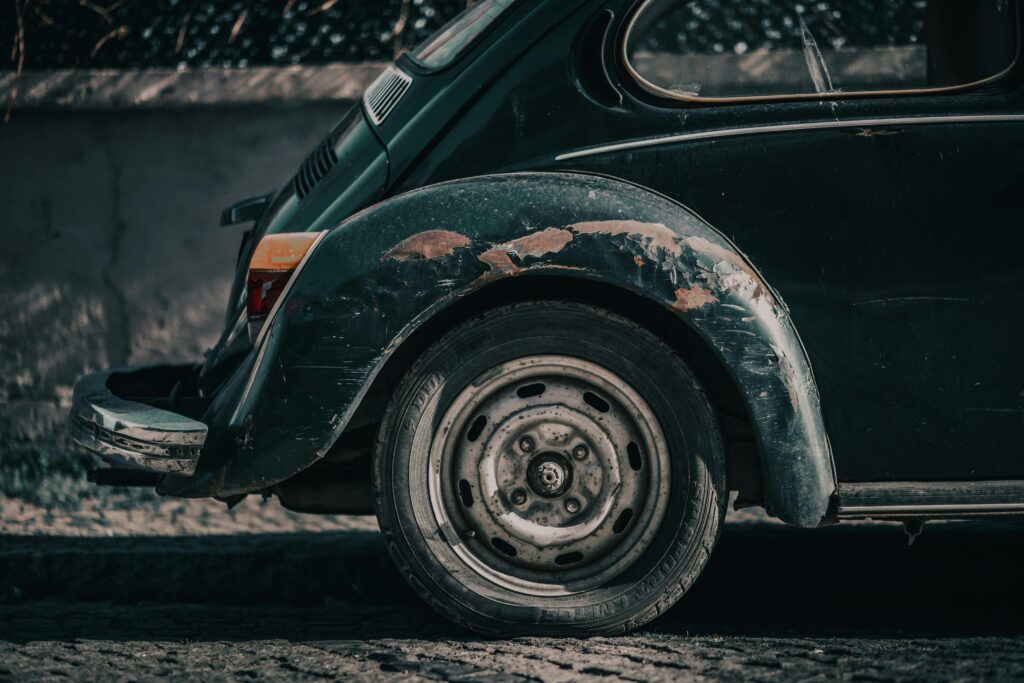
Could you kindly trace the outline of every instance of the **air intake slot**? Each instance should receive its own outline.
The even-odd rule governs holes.
[[[364,100],[368,115],[375,125],[380,125],[392,111],[407,91],[412,81],[411,77],[393,66],[389,66],[369,87],[364,94]]]
[[[336,154],[329,139],[321,142],[314,151],[302,164],[293,181],[295,192],[300,200],[310,193],[314,188],[329,172],[338,161]]]

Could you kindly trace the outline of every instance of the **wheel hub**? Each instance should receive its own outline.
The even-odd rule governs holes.
[[[569,594],[599,585],[631,563],[649,545],[667,504],[669,466],[664,438],[653,414],[643,399],[620,378],[594,363],[566,356],[534,356],[507,362],[470,384],[452,403],[431,449],[431,504],[442,530],[449,526],[461,541],[451,546],[474,570],[507,587],[537,594]]]
[[[553,498],[562,495],[570,486],[572,479],[572,467],[564,456],[554,452],[547,452],[539,455],[533,459],[528,467],[527,481],[530,487],[537,495],[547,498]]]

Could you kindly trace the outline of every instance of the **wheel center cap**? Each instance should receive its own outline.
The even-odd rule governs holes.
[[[538,495],[548,498],[559,496],[567,490],[571,482],[572,476],[572,467],[562,455],[555,453],[541,453],[532,460],[528,467],[528,482],[531,488]]]

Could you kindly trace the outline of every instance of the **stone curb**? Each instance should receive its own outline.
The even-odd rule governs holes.
[[[872,621],[891,609],[927,620],[942,612],[947,604],[975,605],[991,617],[993,626],[1014,622],[1020,612],[1019,565],[1007,559],[1006,544],[1019,536],[1022,524],[1018,521],[934,524],[910,547],[896,525],[858,525],[809,530],[757,523],[727,525],[711,560],[678,614],[696,613],[772,623],[791,610],[818,621],[826,614]],[[83,602],[248,605],[314,605],[328,603],[401,606],[422,604],[394,568],[380,533],[350,531],[189,536],[110,537],[0,536],[0,615],[8,605],[41,600]]]
[[[416,600],[391,562],[380,534],[367,532],[337,532],[214,536],[82,538],[50,537],[0,537],[0,604],[45,599],[84,601],[239,604],[316,604],[325,600],[404,603]]]

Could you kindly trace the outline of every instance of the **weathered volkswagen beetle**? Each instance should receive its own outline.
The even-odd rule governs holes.
[[[488,633],[610,633],[642,625],[685,594],[713,550],[729,495],[798,526],[817,527],[849,518],[926,519],[1024,511],[1024,366],[1015,346],[1023,317],[1024,115],[1018,57],[1020,22],[1017,0],[879,2],[880,30],[868,30],[829,5],[651,0],[483,0],[385,71],[282,188],[226,210],[224,224],[256,222],[244,241],[222,338],[201,365],[119,369],[84,378],[76,389],[71,423],[78,441],[116,465],[96,475],[108,484],[152,477],[161,494],[234,500],[251,493],[273,494],[288,508],[310,512],[376,512],[390,551],[409,582],[434,607],[460,624]],[[727,26],[764,38],[723,44]]]

